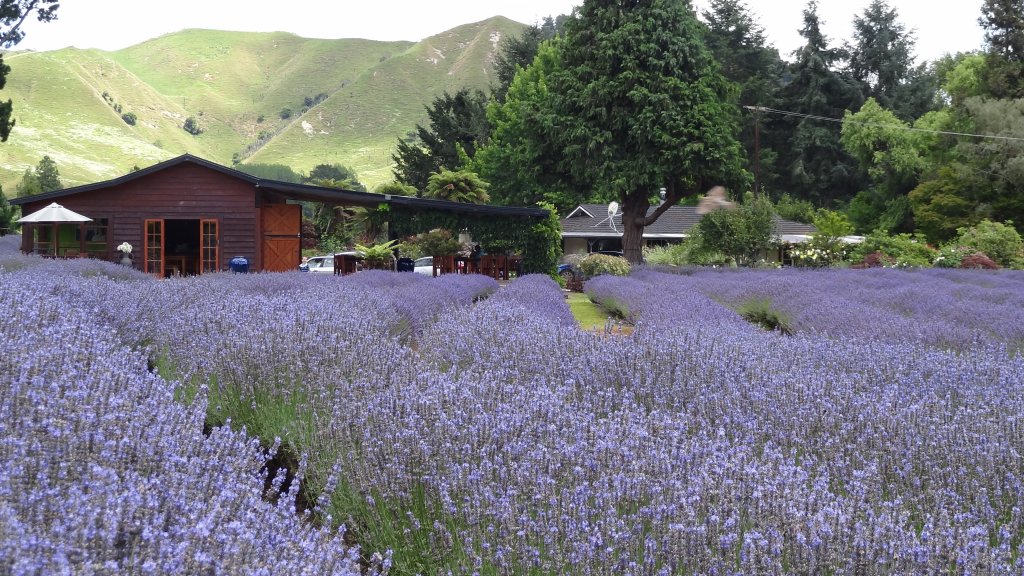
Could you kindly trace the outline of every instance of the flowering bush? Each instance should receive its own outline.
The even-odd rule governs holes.
[[[865,237],[863,242],[851,246],[849,250],[850,261],[863,263],[869,254],[877,251],[893,261],[892,267],[930,267],[936,256],[936,251],[930,246],[922,238],[908,234],[899,234],[891,236],[884,231],[878,230]]]
[[[0,532],[0,573],[348,573],[357,552],[386,568],[390,548],[397,573],[566,574],[1024,574],[1024,435],[1019,433],[1024,401],[1024,275],[1010,271],[691,270],[671,275],[641,268],[626,276],[602,275],[587,283],[589,293],[626,311],[637,324],[631,337],[591,334],[575,326],[556,284],[544,275],[524,275],[503,288],[482,275],[426,276],[373,271],[337,278],[305,274],[213,275],[156,281],[137,271],[93,260],[60,262],[12,253],[0,260],[0,381]],[[751,299],[765,303],[753,319],[786,320],[794,335],[765,331],[735,312]],[[294,482],[262,468],[276,447],[295,455]],[[350,547],[335,528],[351,517],[361,552]]]
[[[987,220],[983,220],[974,226],[959,228],[957,237],[952,243],[956,245],[972,248],[972,252],[982,252],[998,264],[1005,267],[1016,268],[1024,268],[1024,241],[1014,227],[1012,222],[999,223]]]

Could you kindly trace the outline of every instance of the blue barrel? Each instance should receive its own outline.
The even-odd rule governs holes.
[[[249,263],[246,257],[242,256],[236,256],[229,261],[229,268],[232,272],[239,273],[248,273]]]

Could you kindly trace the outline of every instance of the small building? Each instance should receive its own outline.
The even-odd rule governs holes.
[[[408,210],[438,210],[488,216],[542,218],[548,213],[540,209],[474,205],[418,198],[392,196],[298,184],[263,179],[187,154],[114,179],[11,200],[27,215],[53,202],[91,218],[92,222],[58,225],[24,225],[21,251],[60,257],[92,257],[116,262],[122,256],[115,248],[125,242],[132,246],[133,267],[161,277],[179,274],[198,274],[227,269],[231,258],[245,256],[252,271],[278,271],[297,270],[301,256],[301,201],[321,202],[338,205],[372,207],[388,204]]]
[[[563,253],[568,254],[581,254],[604,251],[621,251],[623,229],[620,211],[610,218],[608,214],[608,206],[603,204],[580,204],[562,220]],[[651,225],[644,228],[643,247],[679,243],[690,234],[691,229],[698,224],[702,216],[696,212],[696,206],[675,205],[669,208]],[[817,230],[814,226],[784,219],[774,216],[775,234],[783,244],[804,242]],[[786,257],[781,249],[778,255],[774,255],[780,262]],[[650,206],[648,214],[654,212],[658,206]]]

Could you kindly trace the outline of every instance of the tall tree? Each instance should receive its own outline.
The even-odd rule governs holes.
[[[512,36],[502,40],[495,58],[494,67],[497,84],[491,87],[492,96],[499,102],[503,102],[509,87],[518,70],[523,69],[530,65],[536,56],[541,42],[554,38],[560,31],[568,16],[560,15],[556,18],[546,17],[541,25],[534,25],[527,27],[519,36]]]
[[[930,108],[934,99],[935,83],[926,66],[914,67],[915,34],[899,22],[898,12],[883,0],[873,0],[860,16],[855,16],[853,23],[854,30],[853,41],[846,44],[846,50],[849,55],[848,69],[855,80],[861,83],[865,96],[872,97],[883,107],[892,110],[903,120],[914,120]]]
[[[883,0],[873,0],[860,16],[855,16],[853,21],[854,33],[852,42],[845,45],[849,56],[849,69],[853,77],[864,85],[866,96],[873,97],[882,107],[891,109],[894,96],[899,85],[907,78],[913,62],[914,35],[899,22],[896,9],[891,7]]]
[[[852,198],[863,184],[863,176],[856,162],[841,146],[838,126],[820,118],[841,118],[846,110],[858,109],[864,100],[856,80],[836,70],[836,64],[846,57],[845,50],[830,47],[828,38],[821,32],[821,23],[817,13],[817,1],[811,0],[803,12],[804,22],[800,32],[806,43],[794,52],[795,60],[790,67],[791,80],[782,91],[780,100],[785,110],[795,113],[772,127],[790,138],[781,158],[785,170],[783,185],[788,192],[797,198],[811,201],[820,206],[828,206]]]
[[[998,98],[1017,98],[1024,97],[1024,0],[983,0],[979,23],[985,31],[985,39],[988,44],[986,78],[991,94]]]
[[[456,170],[463,166],[463,155],[469,158],[474,157],[477,148],[485,142],[489,131],[486,114],[488,98],[482,91],[463,88],[453,95],[445,93],[433,101],[432,105],[426,108],[429,121],[429,129],[417,124],[416,130],[418,141],[410,143],[399,139],[396,154],[392,157],[395,162],[394,174],[397,181],[422,191],[426,188],[430,175],[443,169]]]
[[[56,164],[48,155],[44,155],[38,164],[35,172],[42,192],[47,192],[64,189],[63,187]]]
[[[570,171],[564,169],[559,159],[561,154],[554,142],[548,139],[545,123],[549,120],[552,95],[547,81],[560,67],[559,38],[541,44],[533,63],[518,72],[508,90],[506,100],[502,103],[493,100],[488,107],[488,118],[492,128],[487,144],[478,151],[473,163],[474,168],[490,185],[489,193],[493,202],[502,205],[530,205],[542,201],[552,203],[562,214],[572,208],[592,190],[588,173],[583,175],[584,179],[574,179]]]
[[[742,151],[736,137],[737,110],[733,85],[723,78],[704,42],[704,32],[686,0],[654,0],[624,3],[618,0],[586,0],[576,13],[577,17],[567,22],[562,50],[562,68],[550,78],[554,98],[550,137],[561,147],[564,166],[574,174],[590,173],[606,198],[619,200],[622,210],[624,256],[631,262],[640,263],[643,230],[684,197],[699,194],[720,183],[736,188],[747,186],[747,174],[741,169]],[[665,188],[665,201],[647,214],[660,188]]]
[[[702,16],[708,30],[705,42],[720,66],[720,70],[725,78],[739,85],[739,104],[748,109],[762,107],[777,107],[778,92],[782,84],[784,65],[776,49],[768,44],[764,31],[742,0],[712,0],[708,9],[703,12]],[[775,117],[763,115],[759,110],[752,110],[741,126],[740,139],[750,158],[748,165],[757,176],[756,181],[760,187],[776,181],[776,168],[777,154],[773,146],[781,143],[761,137],[761,126],[773,122]]]
[[[24,35],[20,28],[24,21],[34,12],[39,22],[47,22],[56,18],[56,11],[59,7],[58,0],[0,0],[0,47],[5,49],[13,47],[23,39]],[[11,115],[13,111],[13,104],[10,99],[5,102],[0,102],[0,142],[6,142],[14,125]],[[6,77],[12,69],[3,62],[3,53],[0,53],[0,89],[4,88],[6,81]]]

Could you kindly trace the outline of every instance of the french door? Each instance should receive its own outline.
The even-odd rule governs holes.
[[[145,219],[145,227],[143,252],[144,256],[143,271],[161,278],[165,276],[166,256],[165,219]],[[219,222],[215,219],[199,219],[199,264],[198,273],[216,272],[219,268],[220,257],[219,250]],[[189,274],[197,270],[194,264],[189,264],[186,268]],[[182,273],[186,271],[179,268]]]

